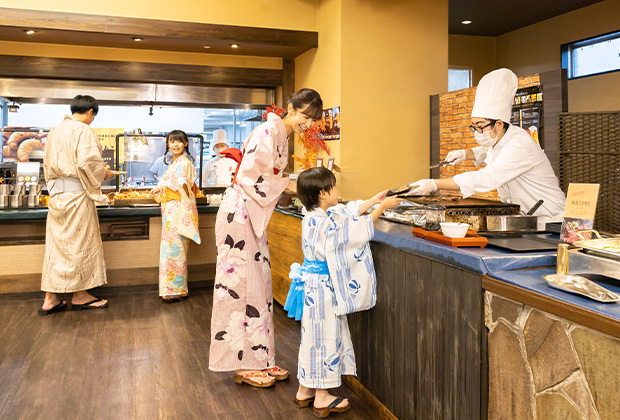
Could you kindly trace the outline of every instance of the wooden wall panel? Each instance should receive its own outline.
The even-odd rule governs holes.
[[[266,87],[273,88],[282,84],[282,70],[191,65],[150,63],[98,60],[0,55],[0,77],[11,78],[37,78],[102,81],[116,82],[161,83],[206,86]]]
[[[369,311],[348,316],[355,348],[358,367],[358,380],[398,418],[452,418],[475,419],[486,418],[486,331],[483,321],[483,298],[480,275],[404,251],[373,242],[372,249],[378,281],[378,299],[376,307]]]
[[[289,274],[291,264],[295,262],[303,263],[303,253],[301,247],[301,220],[278,212],[274,212],[267,228],[272,275],[273,291],[273,298],[282,305],[284,305],[288,292],[290,284]]]

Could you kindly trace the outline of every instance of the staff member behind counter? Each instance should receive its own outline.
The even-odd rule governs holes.
[[[522,213],[526,213],[538,200],[543,199],[545,203],[533,214],[538,216],[538,229],[544,230],[546,222],[562,220],[565,202],[565,196],[559,186],[559,182],[545,153],[526,131],[519,127],[509,124],[513,100],[518,84],[517,76],[509,69],[498,69],[484,76],[477,87],[475,102],[472,111],[470,128],[474,133],[476,141],[480,146],[471,149],[451,151],[445,160],[453,165],[467,159],[472,160],[477,167],[486,162],[486,167],[479,170],[459,174],[451,178],[439,179],[424,179],[410,184],[409,195],[427,195],[437,190],[459,190],[465,198],[475,193],[486,192],[497,189],[501,201],[520,205]]]
[[[213,150],[216,154],[216,156],[208,161],[203,168],[202,179],[202,186],[214,186],[218,185],[222,186],[226,186],[230,185],[234,173],[237,167],[237,162],[230,158],[225,157],[221,154],[222,150],[228,148],[228,141],[226,138],[226,131],[222,129],[219,129],[214,132],[214,139]]]

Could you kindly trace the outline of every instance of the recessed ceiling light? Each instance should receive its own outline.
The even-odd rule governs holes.
[[[133,37],[132,39],[137,42],[139,42],[143,40],[143,38],[139,37]]]
[[[35,34],[37,32],[34,30],[30,29],[28,30],[24,30],[25,33],[29,35]]]
[[[463,20],[461,23],[465,25],[468,25],[472,23],[472,21],[470,20]]]
[[[209,49],[212,47],[209,45],[204,45],[203,49],[204,48],[205,49]]]
[[[237,48],[240,46],[237,44],[231,44],[231,46],[230,44],[231,48]]]

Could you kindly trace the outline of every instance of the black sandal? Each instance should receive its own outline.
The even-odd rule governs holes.
[[[93,303],[96,303],[101,301],[104,300],[100,298],[96,298],[92,300],[83,304],[72,304],[73,311],[74,310],[80,310],[99,309],[103,309],[107,307],[108,306],[108,302],[102,305],[98,306],[92,306]]]
[[[45,310],[46,309],[39,309],[38,311],[38,315],[41,316],[46,316],[53,313],[60,312],[66,309],[67,305],[66,301],[59,301],[59,303],[53,307],[49,309]]]
[[[345,412],[352,407],[349,401],[346,406],[342,407],[337,407],[345,398],[338,396],[335,400],[330,403],[328,407],[320,408],[314,407],[313,412],[316,417],[323,418],[327,418],[332,412],[337,413]]]

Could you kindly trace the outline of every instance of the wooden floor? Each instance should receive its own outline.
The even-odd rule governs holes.
[[[212,288],[191,289],[189,300],[172,304],[161,303],[155,290],[120,288],[98,290],[97,295],[110,299],[110,305],[106,310],[88,311],[67,311],[43,317],[36,315],[43,299],[37,295],[0,295],[0,419],[236,419],[314,419],[311,408],[299,409],[292,402],[298,385],[296,378],[297,354],[300,336],[299,324],[287,318],[281,306],[274,304],[277,354],[276,363],[291,370],[291,378],[267,389],[259,389],[235,384],[231,374],[208,371],[208,359]],[[335,419],[376,419],[376,415],[346,384],[336,392],[351,399],[352,408],[349,412],[330,416]]]

